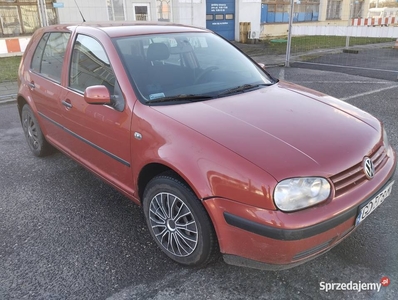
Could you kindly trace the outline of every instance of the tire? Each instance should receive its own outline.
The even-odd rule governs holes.
[[[160,175],[152,179],[148,184],[144,192],[143,201],[143,207],[147,225],[152,236],[157,244],[166,255],[173,260],[185,266],[198,267],[203,267],[216,258],[219,252],[217,238],[211,221],[205,209],[200,201],[186,184],[167,172],[165,175]]]
[[[21,118],[22,125],[25,136],[28,144],[31,150],[35,156],[42,157],[50,154],[53,149],[51,145],[46,141],[38,122],[31,109],[28,104],[25,104],[22,109]]]

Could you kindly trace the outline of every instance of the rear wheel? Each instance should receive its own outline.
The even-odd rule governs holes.
[[[25,104],[22,109],[22,125],[25,136],[28,144],[33,154],[39,157],[45,156],[51,153],[53,148],[45,139],[38,122],[31,109],[28,104]]]
[[[183,265],[200,267],[205,265],[215,258],[218,251],[218,245],[213,226],[207,213],[200,201],[184,182],[174,176],[166,175],[160,175],[151,180],[148,184],[144,192],[143,205],[145,216],[150,233],[158,245],[166,255],[175,261]]]

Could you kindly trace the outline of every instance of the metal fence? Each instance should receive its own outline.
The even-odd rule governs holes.
[[[341,16],[342,19],[347,19],[347,25],[322,26],[312,25],[304,25],[291,23],[291,34],[287,39],[288,49],[290,51],[286,53],[286,65],[335,71],[395,81],[398,79],[398,17],[390,16],[383,13],[377,16],[357,18],[361,15],[361,7],[355,5],[355,2],[349,2],[349,9],[341,9],[349,15]],[[294,0],[290,1],[294,6]]]

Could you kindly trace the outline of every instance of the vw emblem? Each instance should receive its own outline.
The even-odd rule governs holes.
[[[373,163],[371,159],[367,157],[365,157],[363,161],[363,169],[365,174],[368,179],[372,179],[374,176],[375,171]]]

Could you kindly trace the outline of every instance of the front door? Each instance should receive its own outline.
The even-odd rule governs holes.
[[[206,28],[211,30],[217,33],[222,36],[228,40],[235,40],[235,0],[207,0],[206,5]]]
[[[76,38],[72,53],[69,76],[69,83],[62,98],[64,126],[69,133],[69,139],[67,143],[67,151],[79,161],[102,177],[131,195],[134,182],[132,182],[130,135],[131,111],[125,107],[125,100],[105,50],[95,38],[80,33]],[[106,86],[115,102],[113,106],[88,104],[84,99],[84,91],[88,86],[101,85]]]

